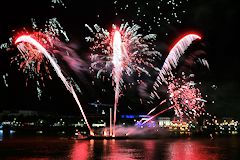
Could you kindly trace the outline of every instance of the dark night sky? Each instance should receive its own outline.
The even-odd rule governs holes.
[[[209,112],[215,115],[239,118],[240,108],[240,95],[238,91],[240,90],[239,53],[238,49],[239,35],[239,18],[240,6],[236,0],[188,0],[190,1],[186,7],[186,13],[181,17],[182,23],[178,24],[164,25],[159,31],[155,28],[152,33],[158,33],[157,43],[162,44],[158,46],[162,51],[163,57],[167,53],[162,46],[169,46],[180,34],[189,30],[193,30],[202,34],[203,38],[201,42],[202,48],[206,53],[210,66],[210,71],[206,70],[201,70],[197,74],[205,86],[205,91],[207,91],[211,101],[215,101],[214,105],[208,102],[206,107]],[[51,8],[51,0],[37,1],[28,1],[6,1],[5,5],[1,4],[0,15],[1,22],[0,25],[0,43],[6,42],[8,38],[14,34],[12,30],[20,30],[25,26],[31,26],[30,18],[35,18],[38,23],[44,23],[47,19],[55,17],[59,20],[71,39],[71,43],[77,44],[79,48],[77,50],[81,57],[86,58],[88,51],[88,46],[84,40],[84,37],[89,34],[83,24],[88,24],[92,26],[96,23],[106,28],[110,27],[112,23],[119,23],[120,17],[114,15],[115,11],[113,6],[113,2],[97,1],[88,0],[81,4],[77,1],[74,2],[65,0],[66,9],[60,6],[55,6],[55,8]],[[9,87],[4,86],[3,78],[0,78],[0,110],[7,109],[28,109],[66,113],[80,113],[71,95],[67,92],[59,79],[55,75],[52,81],[46,81],[46,86],[43,90],[42,101],[38,100],[34,83],[30,82],[25,88],[25,76],[17,70],[17,68],[10,64],[10,58],[16,54],[16,52],[7,52],[0,49],[0,71],[1,77],[6,71],[9,75],[8,80]],[[81,78],[76,77],[76,81],[78,81],[81,89],[83,90],[83,94],[79,96],[81,102],[84,106],[98,98],[103,102],[108,103],[113,103],[113,93],[110,82],[106,83],[99,82],[94,86],[89,85],[93,78],[87,73],[83,73]],[[125,95],[120,102],[120,106],[125,108],[129,105],[134,108],[134,106],[140,107],[133,99],[137,93],[129,89],[124,91]],[[108,88],[108,94],[102,94],[100,91],[102,87]],[[217,90],[209,89],[212,84],[217,84]],[[135,11],[130,11],[121,16],[128,16]],[[166,31],[170,34],[167,36],[163,35]]]

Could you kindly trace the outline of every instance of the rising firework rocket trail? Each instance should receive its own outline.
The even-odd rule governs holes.
[[[120,32],[116,30],[114,34],[113,45],[113,58],[112,62],[114,66],[113,69],[113,76],[115,84],[115,94],[114,111],[114,121],[113,136],[115,136],[116,120],[116,115],[118,102],[120,90],[120,81],[122,78],[123,65],[122,48],[122,43],[121,36]]]
[[[54,60],[45,48],[38,42],[30,36],[28,35],[23,35],[19,37],[15,40],[15,43],[20,52],[24,54],[25,52],[29,52],[27,47],[25,46],[28,45],[32,45],[37,48],[37,52],[40,52],[49,60],[55,71],[64,84],[66,88],[73,96],[76,102],[77,103],[80,110],[87,125],[91,135],[93,134],[93,133],[89,124],[86,117],[82,107],[79,101],[71,83],[70,84],[62,73],[60,67]]]
[[[93,46],[90,48],[92,52],[91,57],[91,65],[92,71],[97,70],[97,78],[101,76],[102,73],[111,73],[112,79],[115,85],[115,91],[114,114],[114,127],[116,122],[116,113],[117,109],[118,101],[123,83],[123,76],[129,76],[135,72],[139,78],[143,72],[146,76],[150,76],[148,69],[160,70],[154,66],[152,63],[162,55],[159,52],[155,50],[151,42],[156,39],[156,34],[149,34],[145,36],[137,32],[141,27],[135,24],[131,26],[127,23],[123,23],[119,28],[113,24],[113,32],[109,32],[105,29],[101,28],[96,24],[94,25],[94,29],[90,28],[87,24],[85,25],[90,31],[94,35],[85,38],[87,42],[92,42]]]

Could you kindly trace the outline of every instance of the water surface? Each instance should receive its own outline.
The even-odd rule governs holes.
[[[232,137],[218,138],[211,140],[208,138],[186,138],[164,139],[140,139],[118,140],[75,140],[66,138],[46,137],[16,137],[14,138],[4,139],[0,143],[0,159],[16,160],[63,160],[67,159],[74,160],[89,160],[93,159],[95,160],[99,159],[110,160],[161,160],[231,160],[240,160],[240,137]]]

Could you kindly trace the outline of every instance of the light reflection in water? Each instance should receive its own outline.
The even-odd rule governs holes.
[[[148,157],[148,159],[154,159],[154,155],[155,145],[155,141],[154,140],[152,141],[145,141],[144,144],[144,149],[145,147],[144,151],[145,157]]]
[[[220,159],[219,154],[215,152],[217,152],[218,148],[213,146],[206,146],[210,144],[201,143],[201,141],[187,140],[165,140],[167,141],[161,140],[89,140],[91,141],[86,140],[78,141],[74,143],[70,158],[73,160],[77,160],[98,159],[123,160],[147,159],[149,160],[153,159],[182,160],[201,160],[205,159],[212,160],[216,160]]]
[[[89,156],[90,154],[91,156],[91,153],[89,149],[89,145],[88,142],[90,141],[86,141],[80,142],[76,141],[73,146],[73,148],[71,154],[71,159],[74,160],[88,160]]]
[[[222,138],[211,140],[208,138],[184,139],[150,139],[112,140],[77,140],[62,138],[64,139],[37,137],[20,137],[18,138],[7,138],[0,142],[0,159],[37,160],[56,160],[60,159],[73,160],[96,160],[100,159],[107,160],[175,160],[207,160],[240,159],[240,138]]]
[[[214,152],[209,152],[211,149],[212,151],[219,149],[215,147],[205,147],[207,146],[198,141],[190,140],[189,141],[183,140],[179,140],[175,142],[170,144],[168,152],[170,156],[169,157],[170,160],[201,160],[205,159],[210,160],[215,160],[219,159],[219,158],[218,154],[214,154]]]
[[[127,148],[124,146],[120,146],[121,142],[121,141],[116,140],[112,140],[108,143],[110,143],[110,147],[111,153],[110,151],[109,159],[115,160],[113,159],[120,160],[134,160],[133,150],[129,149],[131,148]]]

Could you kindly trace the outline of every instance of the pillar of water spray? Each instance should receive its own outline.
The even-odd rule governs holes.
[[[113,68],[113,78],[115,85],[115,94],[114,109],[113,130],[113,137],[115,136],[116,120],[116,115],[118,102],[120,91],[120,83],[122,76],[123,64],[123,60],[122,47],[121,49],[122,44],[121,35],[119,31],[115,31],[113,39],[113,55],[112,62],[114,67]]]
[[[90,135],[92,135],[94,134],[87,120],[86,116],[80,103],[76,94],[76,93],[71,84],[70,84],[62,73],[60,67],[54,60],[44,47],[38,42],[30,36],[24,35],[19,37],[18,37],[15,42],[15,43],[20,51],[22,50],[21,47],[24,47],[20,44],[18,43],[24,42],[29,43],[34,46],[49,60],[55,71],[64,84],[67,89],[73,96],[82,114],[85,121],[90,132]]]

